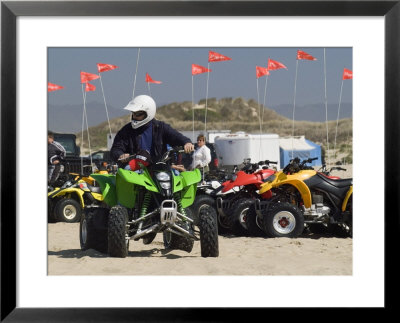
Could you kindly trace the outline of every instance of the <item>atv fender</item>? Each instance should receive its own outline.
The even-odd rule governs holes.
[[[181,198],[182,208],[186,208],[192,205],[196,196],[197,184],[197,183],[201,181],[201,174],[199,169],[196,169],[192,171],[181,172],[180,175],[182,178],[182,185]]]
[[[342,204],[342,212],[344,212],[346,210],[348,201],[349,199],[352,195],[353,190],[353,186],[350,186],[350,187],[347,193],[346,194],[346,195]]]
[[[52,196],[52,198],[58,197],[62,197],[68,195],[72,195],[76,196],[77,201],[79,202],[83,209],[85,207],[83,197],[84,191],[80,190],[82,189],[72,188],[66,188],[61,190],[60,191]]]
[[[102,192],[103,200],[109,207],[113,206],[117,204],[117,197],[115,183],[115,175],[109,174],[91,174],[91,178],[92,176],[99,184]]]
[[[143,169],[142,167],[143,173],[138,173],[137,171],[125,170],[121,168],[118,169],[117,177],[119,177],[118,182],[120,185],[120,182],[124,182],[145,187],[148,190],[157,193],[159,193],[157,186],[151,178],[151,176],[148,172],[147,168],[144,167]]]
[[[299,192],[301,196],[305,207],[307,208],[311,208],[312,203],[311,198],[311,193],[308,187],[303,181],[296,179],[292,179],[281,183],[281,185],[285,184],[289,184],[295,187]]]

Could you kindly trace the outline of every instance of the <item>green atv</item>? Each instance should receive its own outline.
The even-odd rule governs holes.
[[[142,239],[144,244],[150,244],[158,233],[162,232],[165,249],[178,249],[191,252],[195,241],[200,241],[201,257],[219,257],[217,215],[213,208],[204,208],[195,216],[189,208],[193,203],[196,193],[197,183],[201,181],[201,175],[198,169],[178,173],[171,167],[173,156],[184,151],[179,147],[170,150],[163,155],[160,161],[146,167],[140,164],[140,170],[134,171],[119,168],[116,175],[106,174],[102,175],[96,174],[91,175],[100,185],[104,201],[108,207],[91,207],[85,208],[80,224],[80,243],[82,251],[91,248],[108,254],[112,257],[120,257],[125,258],[128,254],[130,239],[135,241]]]

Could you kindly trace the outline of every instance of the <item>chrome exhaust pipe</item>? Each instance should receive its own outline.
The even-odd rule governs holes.
[[[143,236],[153,232],[158,229],[160,225],[159,224],[155,224],[149,228],[142,231],[137,232],[135,235],[130,238],[131,239],[138,239]]]
[[[187,231],[179,226],[175,224],[170,228],[176,229],[181,232],[186,236],[188,236],[196,240],[199,240],[196,236]]]

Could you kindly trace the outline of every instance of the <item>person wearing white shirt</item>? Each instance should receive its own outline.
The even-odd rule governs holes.
[[[195,151],[193,155],[193,161],[191,167],[191,169],[199,168],[204,169],[204,172],[208,172],[209,168],[208,169],[208,165],[211,161],[211,154],[210,150],[206,145],[206,140],[204,135],[200,135],[197,137],[197,141],[198,147]]]

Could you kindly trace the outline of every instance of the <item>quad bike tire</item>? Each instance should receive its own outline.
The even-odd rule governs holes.
[[[126,208],[122,206],[119,205],[112,207],[109,213],[108,224],[108,252],[111,257],[116,257],[123,258],[127,257],[129,248],[129,239],[127,236],[127,227],[128,213]]]
[[[310,233],[317,234],[324,234],[328,232],[328,230],[327,226],[322,223],[309,223],[307,226]]]
[[[225,209],[224,210],[225,216],[222,216],[222,215],[218,213],[217,215],[217,219],[218,229],[219,234],[228,234],[232,233],[234,221],[233,220],[233,207]]]
[[[212,197],[206,194],[201,194],[196,196],[194,203],[189,207],[193,214],[193,218],[195,226],[196,225],[198,225],[199,216],[199,212],[201,208],[209,206],[215,209],[216,209],[216,203],[215,198]]]
[[[193,250],[194,240],[187,237],[181,236],[173,233],[169,231],[164,231],[163,234],[163,240],[165,249],[170,250],[181,250],[185,251],[189,253]],[[187,217],[188,217],[193,219],[193,215],[192,210],[187,208],[188,209],[185,209]]]
[[[82,214],[82,208],[80,204],[75,199],[71,198],[60,198],[56,203],[54,207],[54,217],[59,221],[63,222],[72,223],[79,222]]]
[[[250,208],[254,203],[255,202],[251,199],[244,198],[239,200],[233,205],[232,232],[237,236],[245,236],[249,234],[246,224],[246,220],[248,211]]]
[[[202,208],[199,212],[199,221],[198,225],[200,232],[200,237],[201,257],[219,257],[218,229],[218,225],[217,214],[216,209],[209,206]]]
[[[108,247],[108,219],[109,209],[103,208],[90,208],[84,210],[80,222],[80,242],[81,250],[94,249],[103,253],[107,253]]]
[[[57,222],[57,219],[55,218],[54,209],[55,200],[51,199],[48,199],[48,209],[47,207],[48,213],[48,223],[53,223]]]
[[[258,237],[262,237],[266,235],[263,229],[263,225],[262,221],[257,215],[254,203],[250,207],[246,215],[246,220],[247,230],[250,236]]]
[[[299,236],[303,232],[304,228],[304,216],[300,209],[296,206],[286,202],[281,203],[277,203],[271,207],[271,208],[264,217],[263,220],[264,229],[266,233],[269,237],[287,237],[294,238]]]

